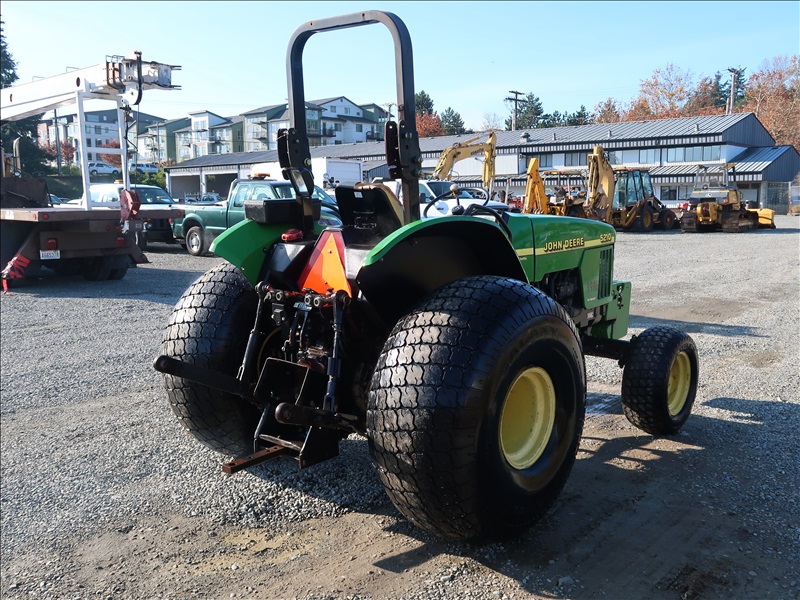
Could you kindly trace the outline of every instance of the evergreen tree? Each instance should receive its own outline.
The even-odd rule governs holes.
[[[452,108],[448,107],[442,113],[440,117],[442,128],[446,135],[456,135],[465,133],[464,123],[459,113],[455,112]]]
[[[46,149],[40,148],[36,142],[38,125],[43,115],[39,115],[4,124],[0,129],[0,139],[3,148],[8,155],[12,154],[15,140],[20,138],[19,150],[22,170],[30,174],[48,173],[52,170],[45,162],[56,157],[49,154]],[[0,81],[3,87],[7,87],[19,80],[16,70],[17,64],[8,48],[3,29],[4,22],[0,21]]]
[[[543,115],[543,108],[540,100],[533,92],[529,92],[526,96],[524,100],[519,100],[517,104],[517,114],[516,129],[530,129],[538,127],[538,123]],[[512,114],[506,119],[505,124],[506,130],[512,130],[513,124],[513,113],[514,109],[513,102],[507,100],[506,102],[510,109]]]
[[[566,123],[564,124],[571,126],[592,124],[593,120],[591,115],[586,108],[585,105],[581,105],[580,109],[571,115],[566,118]]]
[[[415,109],[417,115],[428,114],[432,114],[434,105],[433,101],[429,95],[423,90],[415,94]]]

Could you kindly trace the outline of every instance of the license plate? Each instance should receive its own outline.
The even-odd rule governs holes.
[[[45,260],[60,259],[60,250],[40,250],[40,260]]]

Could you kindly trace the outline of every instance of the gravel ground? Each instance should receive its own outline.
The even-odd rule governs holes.
[[[615,276],[633,282],[631,335],[656,324],[671,324],[691,333],[700,351],[701,381],[693,417],[676,437],[658,440],[635,429],[620,415],[619,394],[621,371],[613,361],[587,358],[590,395],[586,428],[575,469],[557,505],[540,524],[514,542],[484,546],[445,544],[410,526],[388,502],[373,471],[364,439],[353,436],[343,443],[340,457],[301,472],[292,461],[273,461],[231,477],[220,473],[221,458],[185,435],[168,407],[159,376],[152,367],[171,308],[189,283],[221,259],[191,257],[178,247],[155,245],[148,254],[152,263],[130,271],[122,281],[97,283],[51,276],[26,282],[0,298],[1,333],[0,474],[2,557],[0,592],[3,598],[170,597],[239,598],[800,598],[800,452],[797,433],[800,427],[800,218],[776,217],[777,229],[740,234],[660,232],[618,235]]]

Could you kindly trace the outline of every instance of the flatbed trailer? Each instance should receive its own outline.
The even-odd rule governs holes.
[[[96,209],[88,211],[79,207],[37,208],[9,208],[0,210],[0,264],[4,266],[1,273],[3,289],[7,290],[10,281],[38,275],[41,267],[47,267],[60,274],[81,274],[88,280],[122,279],[130,267],[150,262],[135,242],[135,232],[143,229],[142,219],[130,219],[126,231],[120,208]],[[147,218],[172,218],[177,212],[175,208],[147,210]]]
[[[142,233],[146,219],[170,219],[181,214],[180,209],[143,207],[129,184],[127,124],[132,105],[140,103],[143,91],[151,89],[171,90],[180,88],[172,84],[172,72],[179,67],[142,59],[140,51],[127,57],[107,56],[105,62],[80,70],[2,89],[0,93],[3,109],[2,122],[15,121],[64,106],[76,105],[81,172],[84,192],[80,204],[51,206],[45,180],[26,175],[22,170],[16,144],[12,157],[3,155],[2,184],[0,196],[0,276],[5,291],[10,281],[36,276],[43,265],[63,274],[82,274],[89,280],[121,279],[130,267],[149,262],[136,243],[136,232]],[[83,139],[86,124],[84,102],[90,100],[113,101],[116,107],[119,148],[104,149],[104,153],[120,155],[123,193],[119,203],[97,202],[91,198],[88,145]]]

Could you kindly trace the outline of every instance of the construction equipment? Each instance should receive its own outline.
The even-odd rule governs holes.
[[[552,197],[547,195],[543,180],[539,168],[539,158],[531,158],[527,170],[527,179],[525,195],[522,201],[513,201],[509,204],[527,214],[537,214],[578,217],[586,217],[583,206],[584,199],[577,196],[569,194],[567,188],[557,185],[556,192]],[[560,176],[562,172],[548,171],[544,174],[554,174]]]
[[[585,354],[610,358],[622,365],[622,405],[631,423],[653,435],[676,433],[689,417],[698,385],[698,351],[690,336],[671,327],[657,326],[627,340],[631,284],[613,279],[615,228],[585,219],[497,211],[474,203],[457,216],[421,220],[418,184],[422,159],[417,132],[411,40],[403,21],[389,12],[365,11],[306,23],[292,34],[288,54],[289,128],[278,132],[278,151],[283,174],[294,186],[296,199],[245,202],[246,219],[217,237],[210,250],[226,260],[192,283],[174,308],[155,367],[162,374],[168,400],[181,422],[202,444],[237,458],[222,465],[229,474],[281,455],[294,458],[302,469],[337,456],[340,441],[353,433],[365,436],[378,476],[395,506],[417,526],[451,540],[502,538],[518,535],[543,516],[558,497],[575,461],[585,414],[586,383]],[[335,192],[343,226],[323,228],[314,220],[313,187],[304,95],[302,49],[313,34],[375,23],[385,24],[394,38],[399,120],[386,122],[386,156],[390,179],[402,181],[403,202],[384,184],[339,185]]]
[[[488,196],[491,200],[494,183],[496,147],[496,136],[495,132],[490,132],[487,141],[476,143],[480,136],[475,137],[465,141],[456,143],[445,149],[440,156],[438,163],[432,175],[433,180],[449,180],[455,163],[468,158],[483,155],[482,179],[484,187],[487,191]]]
[[[655,226],[667,231],[677,226],[677,215],[655,197],[649,171],[642,169],[610,166],[602,146],[597,145],[588,156],[587,177],[587,201],[585,205],[586,217],[608,223],[618,229],[629,231],[651,231]]]
[[[697,232],[719,230],[726,232],[737,232],[753,230],[759,228],[775,228],[774,219],[775,211],[770,209],[749,208],[742,200],[742,196],[735,183],[735,165],[726,163],[722,165],[697,165],[689,206],[685,209],[681,218],[681,229],[685,232]]]
[[[2,238],[0,262],[4,290],[11,280],[35,275],[43,265],[64,273],[82,273],[89,280],[119,279],[125,275],[129,266],[149,262],[135,242],[135,235],[143,232],[145,211],[148,219],[169,219],[178,213],[172,208],[144,208],[136,193],[130,190],[127,163],[126,115],[148,89],[177,89],[171,82],[172,71],[180,68],[155,62],[143,62],[138,52],[129,57],[107,57],[104,63],[60,75],[2,89],[2,119],[4,123],[18,120],[66,105],[77,104],[77,134],[80,141],[81,165],[84,193],[80,204],[50,205],[46,179],[30,177],[23,172],[15,148],[13,160],[4,159],[0,219]],[[102,100],[114,102],[116,106],[120,148],[103,148],[104,153],[121,155],[121,171],[124,189],[119,202],[93,202],[90,186],[84,105],[86,100]]]

